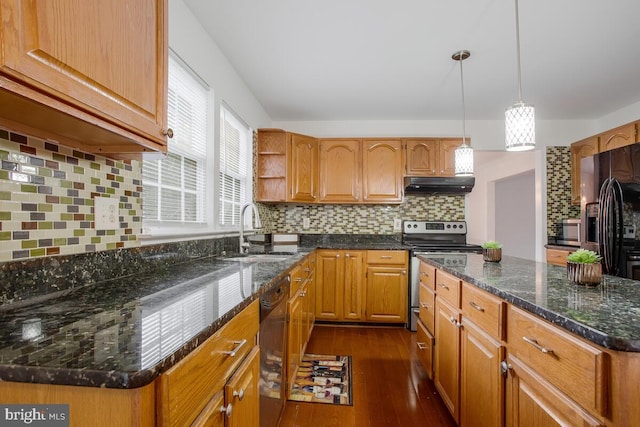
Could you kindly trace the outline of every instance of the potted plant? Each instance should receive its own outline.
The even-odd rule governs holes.
[[[496,241],[486,241],[481,245],[483,249],[483,257],[484,261],[489,262],[500,262],[502,255],[502,244]]]
[[[583,249],[579,249],[567,256],[567,276],[570,281],[577,284],[586,285],[596,285],[600,283],[602,275],[601,257],[594,251]]]

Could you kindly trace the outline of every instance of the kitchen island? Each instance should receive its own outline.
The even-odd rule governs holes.
[[[432,295],[425,299],[420,318],[423,322],[423,347],[432,349],[426,370],[433,369],[434,382],[455,420],[464,425],[482,414],[488,425],[519,425],[525,420],[542,420],[540,425],[565,425],[631,426],[640,423],[640,409],[637,404],[640,372],[640,282],[605,275],[598,286],[586,287],[570,283],[566,277],[566,268],[507,256],[498,263],[484,262],[482,255],[467,254],[464,262],[459,262],[460,254],[456,254],[457,266],[446,262],[451,254],[420,255],[424,295]]]

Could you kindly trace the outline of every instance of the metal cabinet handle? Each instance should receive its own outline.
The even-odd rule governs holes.
[[[424,303],[420,303],[420,306],[423,308],[430,308],[431,306],[431,305]]]
[[[306,295],[306,291],[304,291],[300,293],[300,297],[305,297]]]
[[[244,389],[239,390],[241,391],[234,391],[233,394],[234,397],[238,397],[239,400],[242,401],[245,393]]]
[[[428,347],[425,343],[417,342],[417,346],[419,350],[426,350]]]
[[[506,376],[509,370],[513,369],[511,364],[509,364],[506,360],[502,360],[504,361],[501,361],[500,366],[501,372],[503,376]]]
[[[340,254],[336,254],[336,258],[340,258]]]
[[[440,286],[444,288],[445,289],[449,290],[449,288],[446,284],[442,283],[439,283],[438,286]]]
[[[424,276],[429,277],[429,274],[425,272],[420,272],[420,275]]]
[[[545,354],[552,354],[554,353],[553,349],[550,349],[542,346],[538,343],[536,339],[530,338],[523,336],[523,340],[528,343],[535,347],[536,349]]]
[[[393,257],[389,255],[383,255],[379,257],[382,259],[390,259]]]
[[[348,258],[352,256],[348,253],[346,254],[345,255],[346,258]]]
[[[231,416],[232,412],[232,405],[230,402],[226,407],[224,406],[220,407],[219,411],[222,413],[225,413],[228,419]]]
[[[302,280],[302,278],[295,278],[294,281],[297,282],[301,282]]]
[[[451,324],[458,328],[460,328],[462,327],[462,323],[458,322],[456,318],[452,317],[450,319]]]
[[[169,128],[165,130],[163,128],[162,133],[162,134],[166,136],[171,139],[174,135],[174,131],[170,128]]]
[[[407,271],[406,270],[402,270],[402,275],[406,275],[407,273]]]
[[[480,306],[473,301],[470,301],[469,304],[475,309],[481,312],[483,312],[485,311],[483,307]]]
[[[227,354],[231,357],[235,357],[238,351],[247,343],[247,339],[244,339],[240,341],[231,341],[238,346],[231,351],[222,351],[223,354]],[[212,352],[212,356],[214,353],[216,352]]]

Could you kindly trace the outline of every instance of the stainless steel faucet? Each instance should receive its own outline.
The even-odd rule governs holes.
[[[256,228],[261,228],[262,226],[259,216],[257,206],[253,203],[248,203],[241,207],[240,213],[239,236],[239,247],[240,253],[246,253],[251,245],[247,242],[245,242],[244,233],[244,218],[245,212],[248,207],[252,207],[254,222]]]

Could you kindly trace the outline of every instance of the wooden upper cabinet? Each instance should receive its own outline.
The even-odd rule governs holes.
[[[581,159],[599,153],[599,140],[597,135],[574,143],[570,146],[571,166],[571,192],[572,196],[571,201],[573,205],[580,205],[581,190],[580,187],[581,180],[580,176],[581,172]]]
[[[288,140],[287,133],[279,129],[259,129],[256,151],[257,161],[257,167],[255,172],[256,178],[256,200],[260,202],[285,202],[287,198],[286,180],[287,166],[287,146]]]
[[[405,141],[406,147],[406,174],[409,176],[437,176],[438,140],[432,139],[412,139]]]
[[[406,176],[455,176],[455,150],[463,141],[458,138],[426,139],[425,138],[405,139],[406,167]]]
[[[349,203],[361,202],[361,177],[362,157],[360,140],[340,139],[321,140],[319,142],[320,168],[319,178],[320,202]]]
[[[606,151],[635,143],[637,140],[636,123],[631,123],[626,125],[618,127],[600,134],[600,139],[599,152]]]
[[[0,28],[0,115],[2,123],[14,129],[104,155],[152,151],[166,151],[167,67],[167,0],[59,0],[37,1],[3,0],[0,4],[0,12],[3,24]]]
[[[316,202],[318,199],[318,140],[315,138],[298,134],[290,134],[290,156],[287,161],[287,179],[289,190],[289,194],[288,201],[297,202]]]
[[[364,140],[363,145],[363,202],[402,202],[403,161],[402,144],[400,140]]]

